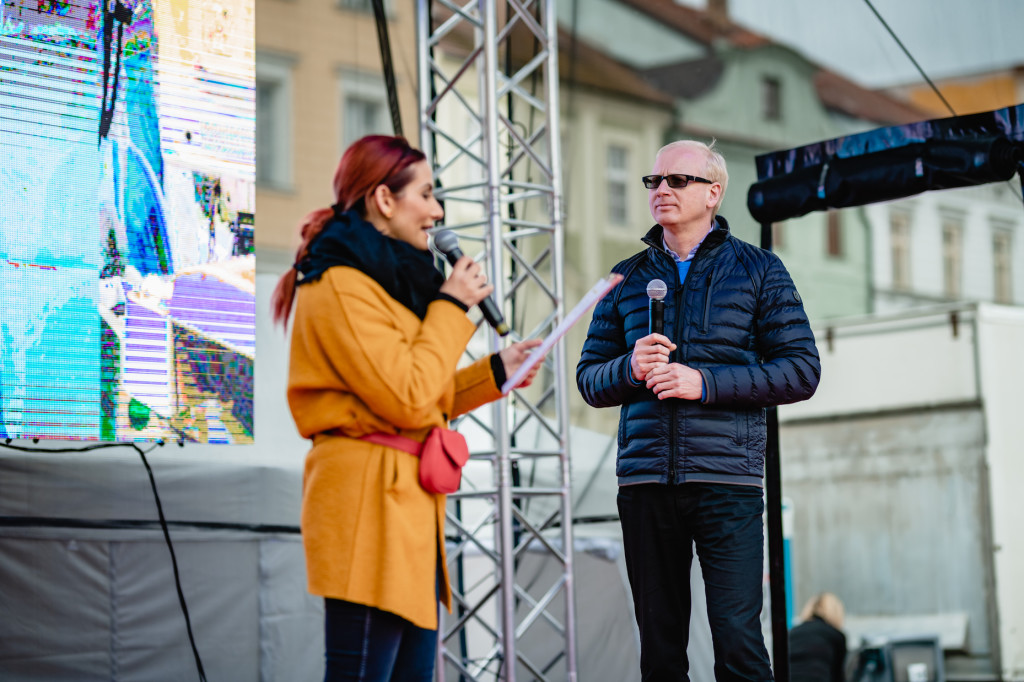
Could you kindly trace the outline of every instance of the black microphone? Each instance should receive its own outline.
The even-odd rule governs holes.
[[[649,306],[649,334],[664,334],[664,312],[665,306],[664,299],[667,294],[667,285],[660,279],[654,279],[649,282],[646,291],[650,299]]]
[[[433,235],[433,241],[435,248],[445,256],[449,263],[453,265],[464,255],[458,245],[458,238],[455,233],[449,230],[440,230]],[[491,297],[487,297],[478,304],[488,324],[501,336],[506,336],[510,331],[509,325],[505,322],[499,309]]]

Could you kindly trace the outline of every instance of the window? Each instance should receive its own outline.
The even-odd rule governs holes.
[[[892,280],[893,289],[905,291],[909,290],[911,285],[910,260],[910,222],[908,213],[896,212],[890,215],[890,233]]]
[[[612,144],[607,147],[606,170],[607,186],[606,190],[609,222],[618,225],[626,225],[628,221],[628,210],[629,152],[626,147],[616,144]]]
[[[289,189],[292,182],[292,59],[257,53],[255,62],[256,100],[256,184],[279,189]]]
[[[842,233],[842,226],[841,213],[837,211],[828,211],[826,227],[827,232],[826,239],[826,252],[829,257],[839,258],[844,255]]]
[[[962,223],[959,218],[945,217],[942,223],[942,251],[944,294],[948,299],[957,299],[961,297],[962,249]]]
[[[344,143],[346,147],[359,138],[372,133],[387,133],[382,122],[384,115],[384,105],[381,101],[359,95],[353,94],[345,98],[345,136]]]
[[[777,78],[768,76],[764,76],[761,81],[762,107],[762,114],[763,120],[770,121],[778,121],[782,119],[781,110],[781,81]]]
[[[393,127],[387,101],[387,95],[382,75],[345,71],[339,77],[341,100],[341,152],[353,142],[367,134],[393,134]]]
[[[1013,303],[1012,285],[1011,250],[1012,245],[1011,234],[1009,230],[997,229],[993,235],[993,262],[994,284],[994,300],[998,303]]]

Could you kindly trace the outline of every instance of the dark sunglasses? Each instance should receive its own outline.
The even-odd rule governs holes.
[[[648,189],[654,189],[660,186],[662,181],[665,180],[670,188],[676,189],[680,188],[684,188],[691,182],[697,182],[709,184],[713,184],[713,182],[707,179],[692,175],[684,174],[670,174],[668,175],[650,175],[642,177],[643,184]]]

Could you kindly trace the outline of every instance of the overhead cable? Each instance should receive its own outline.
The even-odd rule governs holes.
[[[874,6],[870,0],[864,0],[864,1],[910,60],[923,78],[939,98],[949,111],[952,116],[958,115],[953,108],[943,95],[935,84],[929,77],[907,48],[889,25]]]

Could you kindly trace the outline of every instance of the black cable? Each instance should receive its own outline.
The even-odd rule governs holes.
[[[118,530],[151,530],[159,527],[159,521],[135,519],[85,519],[61,517],[9,516],[0,516],[0,527],[35,528],[78,528]],[[204,531],[229,531],[247,533],[291,535],[298,535],[302,533],[299,526],[268,524],[252,524],[194,521],[168,521],[167,526],[181,530]]]
[[[512,62],[512,32],[505,38],[505,47],[504,68],[506,80],[511,81],[513,67]],[[513,148],[513,142],[510,135],[510,141],[506,150],[506,160],[509,164],[509,182],[506,194],[511,195],[514,191],[511,185],[514,173],[511,163],[514,155]],[[515,92],[510,87],[506,97],[507,114],[510,125],[515,122]],[[510,464],[511,483],[513,487],[519,487],[521,482],[521,474],[518,461],[512,460]],[[520,536],[522,531],[520,522],[513,516],[512,520],[513,532],[513,546],[518,545]],[[514,222],[517,217],[515,202],[509,201],[507,205],[509,220]],[[512,10],[510,2],[506,0],[505,7],[505,21],[508,25],[512,20]],[[492,258],[500,258],[503,250],[499,244],[494,244],[492,248]],[[511,262],[511,271],[508,279],[514,283],[517,261],[513,258]],[[523,498],[514,496],[512,503],[514,507],[523,510]],[[511,314],[510,319],[515,320],[515,296],[510,301]],[[510,446],[515,447],[515,430],[510,435]],[[514,396],[509,396],[509,402],[514,402]],[[518,560],[514,558],[514,565],[518,567]],[[525,131],[524,138],[528,137],[529,131]],[[513,246],[517,242],[513,239]]]
[[[193,633],[189,614],[184,594],[181,585],[179,571],[173,546],[157,488],[154,475],[146,456],[146,452],[134,443],[129,444],[139,455],[147,472],[157,508],[160,523],[171,558],[175,584],[182,612],[184,616],[188,636],[197,667],[200,680],[206,682],[206,678],[200,655],[198,651]],[[155,445],[151,447],[150,451],[159,445],[163,445],[161,440]]]
[[[1018,176],[1020,181],[1021,197],[1023,203],[1024,201],[1024,159],[1022,159],[1019,164]]]
[[[385,11],[382,0],[373,0],[372,3],[378,37],[378,41],[388,96],[388,102],[392,120],[395,136],[403,136],[403,131],[398,103],[398,97],[395,73]]]
[[[99,133],[99,143],[107,137],[113,120],[118,92],[120,67],[123,50],[123,38],[124,26],[130,24],[132,19],[132,11],[119,0],[115,0],[115,10],[109,11],[109,0],[103,0],[102,16],[104,21],[102,26],[104,53],[103,70],[103,87]],[[113,38],[113,22],[117,22],[117,43],[115,52],[115,60],[112,86],[108,105],[107,90],[110,79],[110,60]]]
[[[567,110],[568,117],[572,121],[575,114],[575,96],[577,81],[578,49],[578,31],[579,9],[579,0],[571,0],[571,17],[570,38],[568,78],[569,100]]]
[[[38,452],[42,451],[47,452],[61,453],[84,452],[94,450],[121,446],[122,444],[101,443],[75,448],[32,448],[21,446],[11,444],[14,439],[10,438],[6,438],[4,443],[0,443],[0,447],[21,452]],[[34,438],[32,442],[38,443],[39,438]]]
[[[864,1],[910,60],[924,79],[946,107],[952,116],[958,116],[953,108],[943,95],[935,84],[929,77],[900,39],[874,6],[870,0],[864,0]]]

